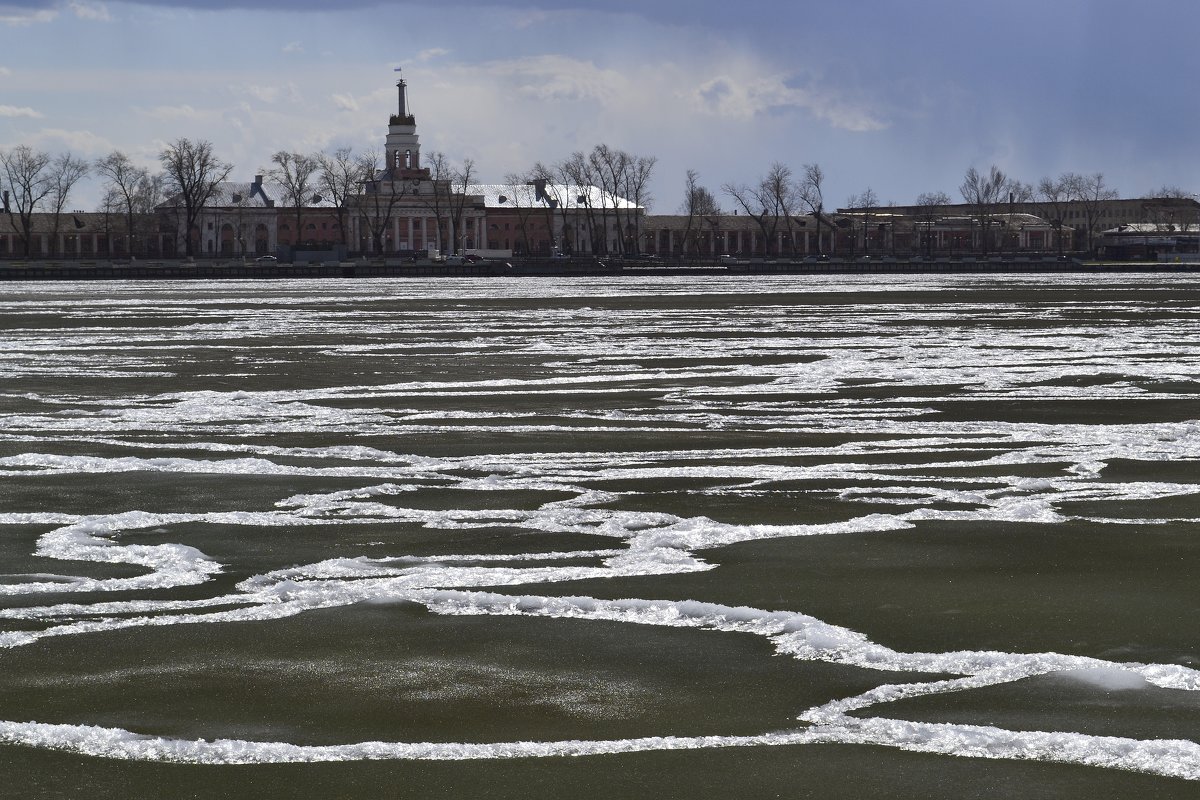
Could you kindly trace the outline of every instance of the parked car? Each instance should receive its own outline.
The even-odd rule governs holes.
[[[269,255],[258,256],[255,260],[256,263],[271,263],[279,261],[276,256],[267,254]]]

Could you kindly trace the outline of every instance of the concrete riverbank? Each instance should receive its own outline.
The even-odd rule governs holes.
[[[205,280],[236,279],[457,277],[690,274],[906,274],[1113,272],[1200,272],[1200,264],[1147,262],[1087,262],[1076,259],[1041,258],[863,259],[744,260],[725,263],[712,261],[604,260],[590,259],[483,261],[466,265],[389,259],[364,259],[316,263],[257,262],[229,259],[174,259],[121,261],[99,260],[0,260],[0,281],[49,280],[79,281],[96,280],[201,279]]]

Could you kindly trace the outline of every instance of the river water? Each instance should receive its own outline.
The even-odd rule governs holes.
[[[1200,789],[1200,280],[1191,276],[816,276],[163,283],[8,283],[0,291],[0,797],[1055,797],[1195,797]]]

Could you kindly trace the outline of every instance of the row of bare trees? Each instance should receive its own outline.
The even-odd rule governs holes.
[[[216,155],[210,142],[181,138],[165,146],[158,156],[161,172],[153,173],[117,150],[91,164],[68,153],[55,156],[23,145],[0,153],[4,208],[27,256],[32,242],[34,214],[45,213],[52,216],[51,248],[55,246],[69,197],[80,180],[93,173],[104,181],[103,209],[123,217],[126,252],[133,253],[147,234],[137,224],[167,199],[179,210],[183,231],[193,231],[206,204],[212,202],[234,168]],[[437,227],[425,240],[455,251],[461,247],[469,185],[476,179],[474,161],[453,162],[443,153],[433,153],[425,160],[429,180],[397,174],[379,151],[358,152],[342,147],[330,153],[277,152],[262,172],[301,232],[304,216],[314,206],[324,206],[336,215],[341,243],[346,245],[347,217],[352,198],[362,207],[365,232],[377,253],[381,252],[400,204],[424,206]],[[643,209],[651,204],[650,181],[657,160],[601,144],[553,163],[538,162],[527,173],[506,175],[518,214],[545,214],[547,230],[563,230],[564,240],[552,243],[566,252],[586,246],[594,253],[630,253],[639,250],[641,217],[622,201]],[[880,205],[872,188],[850,197],[845,207],[855,210],[854,219],[837,221],[826,211],[825,175],[819,163],[805,164],[799,172],[777,161],[755,184],[725,183],[721,190],[732,202],[734,211],[752,219],[767,242],[781,241],[795,253],[802,216],[815,220],[818,253],[825,246],[824,228],[849,227],[852,248],[861,225],[862,246],[868,249],[870,222]],[[1018,181],[993,165],[985,170],[967,169],[958,192],[981,232],[975,244],[985,253],[997,244],[992,234],[997,216],[1020,205],[1036,201],[1063,241],[1063,227],[1079,228],[1090,248],[1106,203],[1118,196],[1101,174],[1066,173],[1041,179],[1036,186]],[[687,217],[683,247],[694,247],[705,227],[715,231],[723,209],[695,170],[688,170],[680,212]],[[955,205],[944,191],[918,195],[919,218],[931,224]],[[1178,187],[1162,187],[1153,197],[1191,197]],[[185,255],[193,255],[193,236],[183,236]],[[516,191],[519,186],[542,186],[538,191]]]
[[[49,255],[54,255],[70,196],[81,179],[95,172],[104,182],[103,210],[123,215],[127,252],[135,252],[138,233],[148,233],[135,222],[145,218],[168,195],[174,193],[184,200],[189,225],[193,224],[200,209],[231,169],[216,158],[209,143],[181,139],[163,149],[159,157],[164,172],[155,174],[136,164],[124,153],[115,151],[91,163],[68,153],[54,155],[22,145],[7,151],[0,150],[0,167],[5,188],[3,209],[18,238],[24,255],[30,255],[34,236],[34,216],[47,213],[52,220],[49,241]]]
[[[566,255],[580,250],[596,254],[633,254],[639,252],[642,220],[637,210],[651,204],[650,182],[658,159],[648,156],[641,156],[600,143],[589,152],[578,151],[563,160],[551,163],[537,162],[530,170],[506,174],[504,181],[505,205],[515,211],[517,219],[515,250],[527,254],[547,251]]]
[[[576,241],[572,222],[582,218],[583,229],[578,235],[586,237],[592,254],[628,254],[638,252],[641,220],[637,211],[623,204],[623,200],[631,201],[633,207],[645,208],[651,203],[650,184],[657,158],[650,156],[640,156],[599,143],[588,153],[578,151],[563,160],[548,164],[539,162],[526,174],[508,175],[506,182],[515,186],[530,184],[542,187],[550,196],[532,198],[534,207],[539,205],[561,215],[561,225],[566,241],[554,242],[555,247],[568,252],[578,248],[581,243]]]
[[[972,167],[968,170],[960,187],[960,194],[978,223],[980,248],[985,254],[994,243],[992,232],[996,227],[992,223],[994,217],[1032,203],[1038,203],[1041,211],[1055,230],[1059,248],[1061,253],[1064,227],[1082,229],[1086,249],[1091,249],[1107,202],[1120,196],[1116,190],[1108,186],[1102,173],[1082,174],[1067,171],[1056,177],[1041,178],[1036,187],[1008,176],[993,164],[985,173]],[[1069,225],[1072,213],[1077,215],[1078,226]]]
[[[109,230],[111,240],[124,240],[124,252],[136,254],[155,231],[151,213],[167,200],[176,212],[182,231],[194,231],[205,206],[213,202],[247,208],[253,200],[248,193],[222,193],[222,186],[229,178],[234,166],[218,156],[209,141],[181,138],[165,146],[158,155],[159,173],[137,164],[124,152],[114,151],[90,164],[68,153],[56,156],[23,145],[0,153],[0,181],[4,188],[3,210],[17,234],[24,255],[31,255],[35,214],[52,215],[51,253],[59,238],[58,233],[72,190],[89,173],[104,181],[102,209],[123,220]],[[339,148],[330,153],[302,153],[282,151],[273,154],[270,166],[262,171],[281,205],[294,217],[297,232],[303,229],[303,217],[312,205],[328,206],[336,215],[342,243],[346,244],[348,200],[364,192],[382,213],[368,215],[370,235],[379,249],[391,221],[391,211],[407,192],[370,192],[388,177],[383,168],[384,156],[378,152],[355,153],[349,148]],[[473,178],[473,162],[454,166],[444,154],[436,153],[429,159],[433,190],[411,190],[425,202],[438,221],[439,233],[452,219],[460,231],[465,188]],[[181,244],[186,256],[193,256],[196,243],[192,235],[183,235]]]
[[[426,233],[427,246],[454,251],[461,249],[465,233],[464,219],[471,197],[468,192],[476,177],[474,160],[468,158],[458,163],[442,152],[432,152],[423,159],[427,175],[385,166],[385,157],[376,150],[355,156],[349,149],[339,149],[332,157],[320,157],[319,181],[326,198],[337,210],[340,226],[345,231],[345,214],[349,200],[357,191],[362,193],[358,201],[368,237],[375,252],[384,252],[386,238],[393,225],[398,209],[403,205],[422,209],[434,220],[435,231]]]
[[[818,250],[822,249],[822,227],[831,222],[826,214],[824,193],[825,175],[819,164],[805,164],[799,174],[795,174],[788,165],[776,161],[764,176],[754,185],[726,183],[721,190],[733,200],[737,210],[752,218],[761,231],[764,241],[774,241],[781,232],[787,247],[795,254],[797,238],[793,229],[799,215],[811,215],[816,221]],[[692,197],[691,178],[685,198]]]
[[[985,253],[995,245],[996,217],[1030,203],[1040,203],[1040,211],[1057,230],[1061,248],[1063,227],[1079,227],[1090,249],[1107,202],[1118,198],[1118,192],[1107,185],[1103,173],[1083,174],[1067,172],[1053,178],[1043,178],[1036,187],[1009,176],[994,165],[983,171],[969,167],[959,188],[963,205],[956,204],[944,191],[922,193],[916,198],[917,218],[929,226],[948,214],[965,212],[973,217],[980,232],[975,245]],[[727,183],[721,189],[733,202],[734,213],[742,213],[754,221],[766,242],[780,242],[795,255],[798,245],[795,227],[804,223],[797,216],[812,217],[817,228],[816,245],[820,253],[824,246],[823,228],[847,228],[851,249],[859,240],[867,251],[872,219],[882,207],[876,194],[870,187],[848,199],[845,208],[855,213],[835,221],[826,211],[824,193],[825,175],[819,164],[806,164],[798,175],[787,165],[777,161],[755,184]],[[685,250],[697,248],[698,237],[707,224],[715,233],[722,210],[714,195],[700,183],[696,170],[688,170],[680,212],[687,217],[682,243]],[[1147,195],[1153,197],[1193,197],[1177,187],[1165,187]],[[1078,225],[1070,225],[1072,213]]]
[[[422,159],[427,175],[414,176],[412,171],[392,168],[381,151],[356,152],[342,147],[330,153],[305,154],[285,151],[276,152],[264,173],[283,205],[295,218],[297,231],[303,228],[303,217],[313,206],[325,206],[336,214],[342,243],[346,245],[347,217],[351,204],[360,209],[366,236],[375,252],[385,252],[385,241],[401,206],[424,208],[436,227],[425,235],[427,244],[455,252],[463,247],[465,211],[474,199],[468,190],[477,180],[474,160],[454,161],[443,152],[432,152]],[[610,227],[622,233],[613,242],[618,252],[629,252],[639,239],[640,216],[621,205],[621,197],[643,207],[650,202],[649,183],[656,160],[599,144],[590,153],[576,152],[566,159],[547,165],[540,162],[526,173],[507,176],[517,208],[547,215],[548,229],[554,229],[552,214],[562,214],[562,231],[572,231],[568,222],[581,216],[592,253],[606,253],[612,251],[606,232]],[[211,196],[202,190],[226,179],[230,167],[211,156],[211,145],[180,140],[165,151],[163,164],[182,205],[189,230],[195,223],[194,208],[198,211]],[[549,195],[538,198],[531,187],[543,183]],[[483,246],[486,232],[475,232]],[[574,246],[573,239],[564,243],[567,250]]]
[[[56,156],[21,145],[7,151],[0,149],[0,167],[3,171],[2,207],[21,243],[25,255],[29,255],[33,232],[33,218],[35,213],[48,213],[52,215],[52,248],[57,244],[64,214],[72,191],[79,181],[88,174],[89,164],[67,152]]]
[[[1087,246],[1090,250],[1097,232],[1097,224],[1102,214],[1105,202],[1118,198],[1118,190],[1107,186],[1102,172],[1088,175],[1066,172],[1055,178],[1044,178],[1039,182],[1035,199],[1047,205],[1051,212],[1049,221],[1055,227],[1061,253],[1062,229],[1067,223],[1067,216],[1072,206],[1081,210]]]

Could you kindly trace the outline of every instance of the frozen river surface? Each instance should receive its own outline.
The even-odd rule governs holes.
[[[430,280],[188,283],[4,284],[0,303],[0,797],[1024,797],[1196,797],[1200,785],[1200,282],[1192,276]]]

